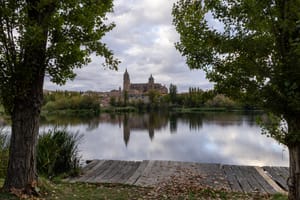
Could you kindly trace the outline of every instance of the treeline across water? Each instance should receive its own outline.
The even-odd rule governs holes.
[[[169,89],[169,93],[165,95],[162,95],[156,91],[150,91],[146,94],[143,94],[144,99],[140,98],[134,98],[125,92],[117,97],[115,96],[108,97],[96,92],[80,92],[58,91],[45,93],[42,111],[43,114],[60,114],[93,115],[97,115],[101,112],[146,112],[158,110],[163,110],[181,112],[215,111],[246,110],[251,110],[256,109],[255,107],[238,102],[231,99],[222,94],[218,94],[213,90],[204,91],[198,88],[190,88],[188,92],[177,94],[177,87],[171,84]],[[105,107],[102,103],[104,98],[109,98],[109,103]]]
[[[167,95],[162,95],[156,91],[149,91],[147,95],[147,101],[139,99],[134,98],[130,98],[130,95],[123,93],[122,97],[118,99],[115,97],[111,97],[110,102],[110,108],[120,111],[125,110],[125,111],[129,110],[144,111],[163,110],[162,109],[171,111],[184,112],[212,111],[221,111],[244,110],[257,110],[257,108],[251,105],[232,100],[224,95],[211,90],[204,91],[199,88],[189,88],[189,91],[185,93],[177,93],[177,87],[171,84]]]

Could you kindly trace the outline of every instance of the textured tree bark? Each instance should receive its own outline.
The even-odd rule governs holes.
[[[12,122],[12,132],[10,146],[9,159],[6,180],[5,178],[4,189],[9,191],[13,189],[19,189],[28,194],[32,194],[37,183],[36,156],[36,150],[37,138],[39,130],[39,120],[43,97],[43,86],[45,70],[44,60],[45,56],[43,52],[43,48],[36,48],[36,51],[29,51],[25,59],[24,65],[20,66],[16,74],[16,78],[15,82],[16,86],[16,95],[13,102],[13,108],[11,116]],[[22,77],[27,74],[28,74],[28,77]]]
[[[300,134],[300,118],[296,117],[293,119],[288,121],[289,130],[289,134],[293,134],[291,136],[292,138],[288,145],[289,151],[289,159],[290,163],[289,170],[289,177],[287,181],[289,188],[289,200],[299,200],[300,198],[300,138],[299,140]]]
[[[33,96],[31,100],[27,98],[21,99],[21,96],[15,103],[15,107],[12,116],[12,131],[10,149],[9,161],[6,181],[5,179],[4,189],[8,190],[12,190],[13,188],[23,190],[21,191],[28,194],[32,194],[37,183],[36,158],[36,147],[39,125],[39,120],[40,106],[39,99],[35,99]]]
[[[288,180],[289,190],[289,200],[299,200],[300,198],[300,143],[294,145],[289,147],[290,163],[290,168],[289,170],[290,176]]]

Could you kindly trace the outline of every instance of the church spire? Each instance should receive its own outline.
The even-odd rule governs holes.
[[[128,91],[130,87],[130,79],[128,71],[127,73],[127,68],[126,68],[123,78],[123,90],[124,90]]]
[[[152,75],[152,73],[149,78],[149,82],[150,84],[154,84],[154,79]]]

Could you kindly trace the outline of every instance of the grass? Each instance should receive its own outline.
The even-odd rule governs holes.
[[[67,183],[59,180],[54,182],[41,178],[40,180],[41,194],[42,196],[38,198],[27,198],[33,200],[42,200],[40,199],[49,200],[95,200],[93,199],[102,200],[114,200],[141,199],[145,200],[154,199],[195,200],[208,199],[229,200],[233,199],[242,200],[252,200],[256,199],[267,200],[287,200],[287,196],[279,194],[276,194],[272,196],[265,196],[255,197],[252,195],[241,193],[235,193],[223,191],[217,191],[209,189],[205,189],[198,191],[191,191],[187,193],[179,193],[176,195],[169,196],[168,192],[164,193],[157,194],[157,191],[152,188],[145,188],[134,186],[125,185],[119,184],[97,184],[75,183]],[[11,194],[5,193],[0,193],[0,199],[13,200],[18,200],[19,198]],[[0,179],[0,187],[3,183],[3,179]]]
[[[69,183],[58,181],[54,183],[42,178],[40,181],[41,193],[41,197],[37,198],[27,198],[34,200],[42,199],[49,200],[96,200],[94,199],[101,200],[117,200],[138,199],[144,196],[149,192],[150,188],[143,188],[125,185],[115,184],[96,184],[74,183]],[[0,199],[14,200],[18,200],[19,198],[11,194],[5,193],[0,193]],[[3,179],[0,179],[0,187],[3,183]]]
[[[83,136],[76,133],[69,132],[66,128],[60,129],[55,128],[49,130],[39,136],[37,148],[37,167],[39,174],[42,174],[48,177],[52,177],[57,176],[63,174],[72,175],[78,175],[79,171],[80,164],[80,157],[78,153],[78,145]]]

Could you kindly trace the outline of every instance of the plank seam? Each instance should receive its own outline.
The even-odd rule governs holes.
[[[283,194],[289,194],[285,191],[279,186],[278,185],[271,177],[266,174],[264,170],[260,167],[256,167],[258,166],[254,167],[261,176],[271,185],[276,192]]]

